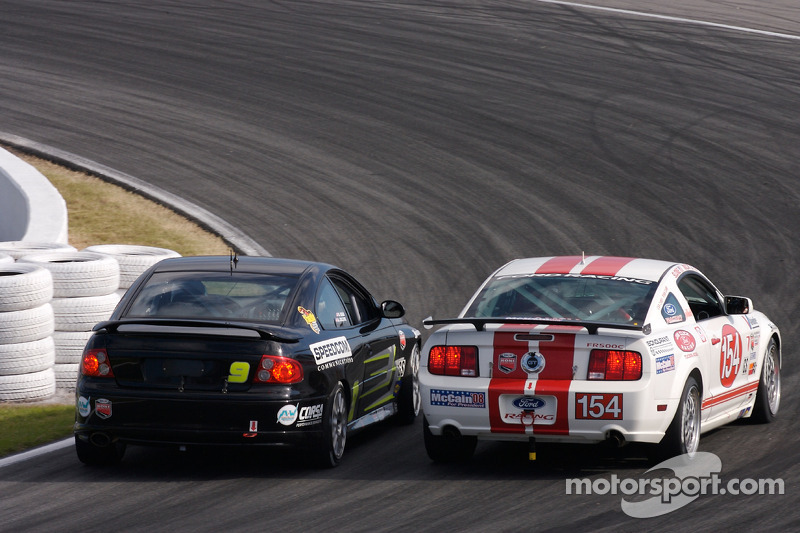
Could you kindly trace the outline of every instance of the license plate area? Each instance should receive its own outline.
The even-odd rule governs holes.
[[[499,396],[499,407],[501,419],[504,423],[521,425],[523,424],[530,425],[531,421],[533,425],[552,425],[556,423],[557,405],[557,399],[555,396],[545,395],[527,396],[521,395],[507,395]]]

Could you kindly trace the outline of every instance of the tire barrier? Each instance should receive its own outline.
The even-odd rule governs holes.
[[[163,259],[181,256],[177,252],[162,248],[132,245],[95,245],[79,251],[70,245],[19,241],[0,242],[0,401],[35,401],[53,396],[57,390],[74,390],[85,345],[97,323],[108,319],[124,293],[145,270]]]
[[[147,246],[112,244],[89,246],[81,251],[107,254],[115,258],[119,264],[120,274],[120,289],[128,289],[138,277],[151,266],[166,258],[180,257],[179,253],[169,249]]]
[[[55,242],[40,242],[18,241],[2,241],[0,244],[0,253],[9,255],[16,260],[26,255],[30,255],[38,253],[46,253],[60,251],[78,251],[72,246],[67,244]]]
[[[17,259],[17,263],[29,263],[41,266],[50,270],[53,278],[53,297],[58,298],[64,298],[102,296],[114,292],[119,288],[120,278],[120,271],[118,263],[114,258],[104,254],[89,252],[79,252],[63,252],[41,253],[24,256]]]
[[[54,372],[55,354],[53,335],[55,323],[54,311],[51,305],[53,290],[52,276],[49,271],[40,266],[13,263],[5,264],[0,265],[0,401],[31,401],[49,398],[54,394],[56,385]]]

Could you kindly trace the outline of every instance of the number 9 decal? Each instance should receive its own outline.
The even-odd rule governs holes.
[[[228,383],[242,383],[246,382],[249,374],[250,365],[246,362],[233,362],[230,367],[228,379]]]

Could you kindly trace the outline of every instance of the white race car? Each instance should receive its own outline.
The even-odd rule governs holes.
[[[431,334],[424,346],[419,377],[423,403],[425,447],[430,458],[437,462],[462,461],[471,458],[478,440],[529,441],[531,459],[535,459],[535,442],[651,442],[655,456],[664,458],[697,451],[700,434],[739,418],[773,421],[780,404],[781,337],[778,328],[762,313],[753,310],[750,298],[722,295],[708,279],[691,265],[655,260],[600,256],[564,256],[513,260],[496,271],[481,286],[457,318],[424,321],[425,326],[448,324]]]

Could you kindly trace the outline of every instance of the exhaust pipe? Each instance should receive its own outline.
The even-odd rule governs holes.
[[[610,430],[606,435],[607,441],[611,443],[614,447],[620,448],[626,444],[626,441],[624,437],[619,431],[615,430]]]
[[[443,428],[442,433],[443,436],[448,439],[457,439],[461,438],[460,430],[454,426],[447,426]]]
[[[110,436],[108,434],[100,432],[96,432],[91,434],[89,438],[90,442],[95,446],[100,447],[106,447],[110,445],[112,441]]]

